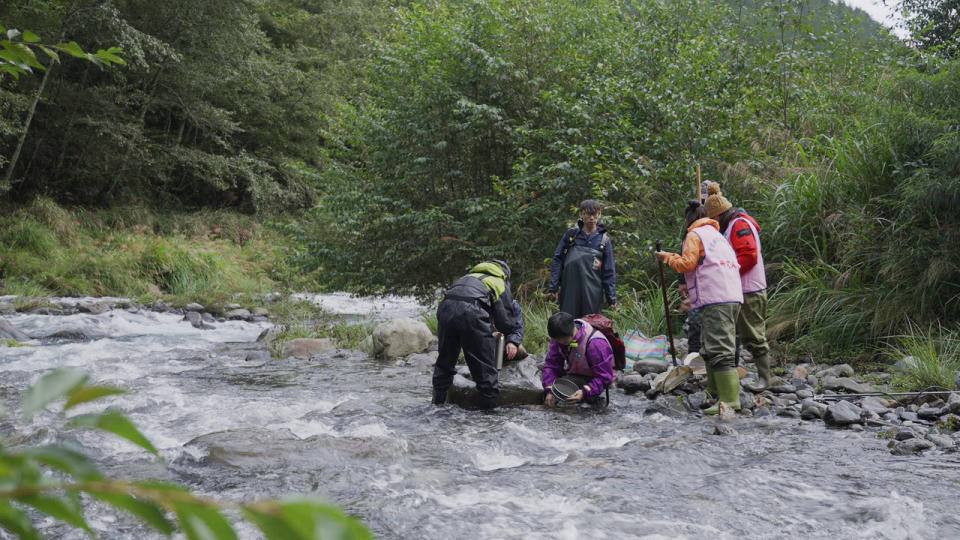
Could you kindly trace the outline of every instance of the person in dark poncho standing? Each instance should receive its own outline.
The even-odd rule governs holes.
[[[599,223],[602,214],[600,202],[591,199],[581,202],[578,226],[565,232],[554,254],[551,265],[551,281],[549,289],[550,294],[559,299],[559,309],[577,318],[594,313],[600,313],[603,306],[604,295],[611,309],[616,307],[616,279],[615,264],[612,245],[605,226]]]
[[[522,315],[510,292],[510,268],[504,261],[493,260],[478,264],[466,275],[454,282],[445,294],[437,309],[438,329],[438,355],[432,379],[434,404],[445,403],[456,372],[455,368],[461,349],[480,396],[478,406],[482,409],[496,408],[499,391],[498,370],[495,364],[496,352],[496,339],[493,334],[494,326],[507,337],[505,354],[510,360],[516,356],[522,331]]]

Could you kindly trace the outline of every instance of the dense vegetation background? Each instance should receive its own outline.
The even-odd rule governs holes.
[[[960,201],[960,73],[956,1],[904,0],[911,40],[900,42],[861,12],[825,0],[509,1],[239,0],[86,1],[13,1],[0,6],[0,23],[58,41],[75,40],[88,50],[119,46],[127,65],[105,69],[86,61],[63,61],[21,77],[0,79],[0,193],[7,200],[0,235],[0,278],[9,294],[225,295],[237,289],[263,293],[281,284],[365,291],[409,292],[429,296],[479,258],[495,256],[512,262],[522,298],[543,289],[548,259],[582,198],[602,198],[616,250],[622,297],[650,288],[655,269],[649,248],[660,237],[673,249],[679,241],[683,201],[693,194],[695,164],[759,220],[772,284],[770,333],[803,353],[872,352],[898,335],[921,333],[952,341],[960,308],[960,226],[955,209]]]

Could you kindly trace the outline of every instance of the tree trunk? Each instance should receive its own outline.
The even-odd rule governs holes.
[[[41,97],[49,77],[55,65],[51,63],[46,69],[40,85],[35,95],[25,120],[23,131],[20,136],[16,147],[12,156],[6,173],[2,185],[9,186],[27,135],[39,101]]]

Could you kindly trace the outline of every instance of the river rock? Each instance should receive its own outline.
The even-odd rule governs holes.
[[[782,385],[771,386],[768,391],[778,394],[785,394],[794,393],[798,390],[795,386],[788,384],[780,384]]]
[[[901,420],[907,421],[911,421],[916,422],[919,418],[918,414],[914,412],[904,410],[899,412],[899,417],[900,415]]]
[[[935,407],[921,407],[917,412],[918,417],[923,419],[930,420],[937,420],[940,416],[946,412],[943,409]]]
[[[926,436],[926,439],[934,443],[938,448],[943,449],[951,449],[956,447],[956,442],[949,436],[937,433],[931,433]]]
[[[281,357],[285,358],[290,357],[305,358],[335,350],[336,346],[332,340],[328,338],[300,338],[288,341],[283,344],[281,351]]]
[[[643,375],[650,373],[661,373],[666,371],[671,367],[669,363],[661,360],[651,359],[642,359],[636,361],[633,366],[633,370]]]
[[[827,406],[827,412],[824,418],[828,423],[842,426],[860,422],[861,416],[863,411],[855,405],[845,400],[839,400]]]
[[[273,344],[282,332],[281,328],[277,326],[273,326],[263,330],[255,341],[261,342],[269,346]]]
[[[544,393],[535,358],[529,357],[515,364],[506,366],[501,370],[499,378],[500,390],[497,400],[498,406],[536,405],[543,403]],[[452,386],[448,389],[447,402],[468,409],[477,409],[479,394],[473,381],[469,379],[469,372],[466,368],[455,374]]]
[[[616,385],[624,390],[625,394],[629,395],[639,392],[645,392],[650,389],[650,380],[645,377],[638,374],[626,374],[619,377]]]
[[[853,377],[855,373],[852,367],[847,364],[842,364],[821,370],[818,375],[821,379],[830,377],[834,378]]]
[[[802,418],[802,413],[793,407],[785,408],[779,409],[777,415],[781,417],[796,418]]]
[[[268,309],[261,307],[257,307],[253,309],[252,314],[253,317],[266,317],[268,318],[270,314]]]
[[[812,389],[807,388],[804,388],[797,390],[796,395],[799,400],[811,398],[815,395]]]
[[[960,394],[955,393],[950,395],[947,402],[946,407],[950,413],[955,414],[960,414]]]
[[[10,339],[19,342],[23,342],[29,340],[30,336],[21,331],[11,323],[5,319],[0,319],[0,339]]]
[[[196,312],[190,311],[186,311],[183,320],[189,321],[192,326],[199,329],[212,328],[211,326],[205,325],[200,314]]]
[[[853,393],[860,393],[875,392],[876,390],[870,385],[858,382],[848,377],[824,377],[821,382],[824,388],[830,390],[844,390]]]
[[[691,409],[695,411],[708,407],[710,402],[708,395],[703,391],[698,391],[687,396],[687,402]]]
[[[893,444],[891,451],[892,455],[910,455],[922,452],[922,451],[934,448],[934,443],[924,439],[916,438],[912,438],[907,440],[899,442]]]
[[[0,302],[0,314],[7,315],[16,313],[15,307],[12,303],[6,302]]]
[[[77,308],[79,312],[88,313],[96,315],[101,314],[107,312],[110,308],[106,305],[102,303],[98,302],[90,302],[82,301],[77,303]]]
[[[240,304],[236,303],[229,303],[224,306],[224,308],[228,311],[237,309],[241,309],[242,307]]]
[[[248,320],[251,318],[251,314],[248,310],[241,308],[237,308],[227,311],[224,315],[224,317],[229,320]]]
[[[204,307],[198,303],[190,303],[184,306],[184,310],[188,312],[200,312],[204,311]]]
[[[372,334],[372,350],[374,355],[379,358],[395,358],[426,351],[432,341],[436,339],[426,324],[422,321],[404,317],[400,317],[380,324],[374,330]]]
[[[913,428],[909,427],[904,427],[895,433],[894,439],[898,441],[902,441],[918,437],[917,434]]]
[[[438,352],[434,351],[427,351],[429,352],[415,353],[407,356],[405,361],[406,365],[421,367],[434,366],[438,357]]]
[[[859,406],[863,409],[867,411],[873,412],[879,415],[883,415],[891,410],[891,405],[890,400],[875,396],[869,396],[861,399]]]
[[[823,419],[829,407],[823,403],[816,401],[811,398],[802,400],[801,405],[801,418],[806,420],[819,419]]]
[[[717,423],[714,428],[711,434],[721,436],[730,436],[738,434],[732,427],[727,424]]]
[[[753,414],[758,417],[773,416],[773,412],[767,407],[759,407],[753,410]]]
[[[820,378],[815,375],[810,374],[806,379],[808,385],[813,388],[817,388],[818,387],[820,383],[819,384]]]

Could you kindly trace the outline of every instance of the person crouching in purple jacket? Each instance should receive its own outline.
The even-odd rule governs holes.
[[[563,377],[575,383],[580,388],[567,401],[568,405],[583,402],[593,404],[598,403],[601,397],[615,380],[613,349],[604,335],[591,327],[588,323],[565,312],[559,312],[550,317],[547,330],[551,341],[542,372],[542,383],[545,393],[545,404],[549,407],[557,406],[557,400],[551,391],[556,380]]]

